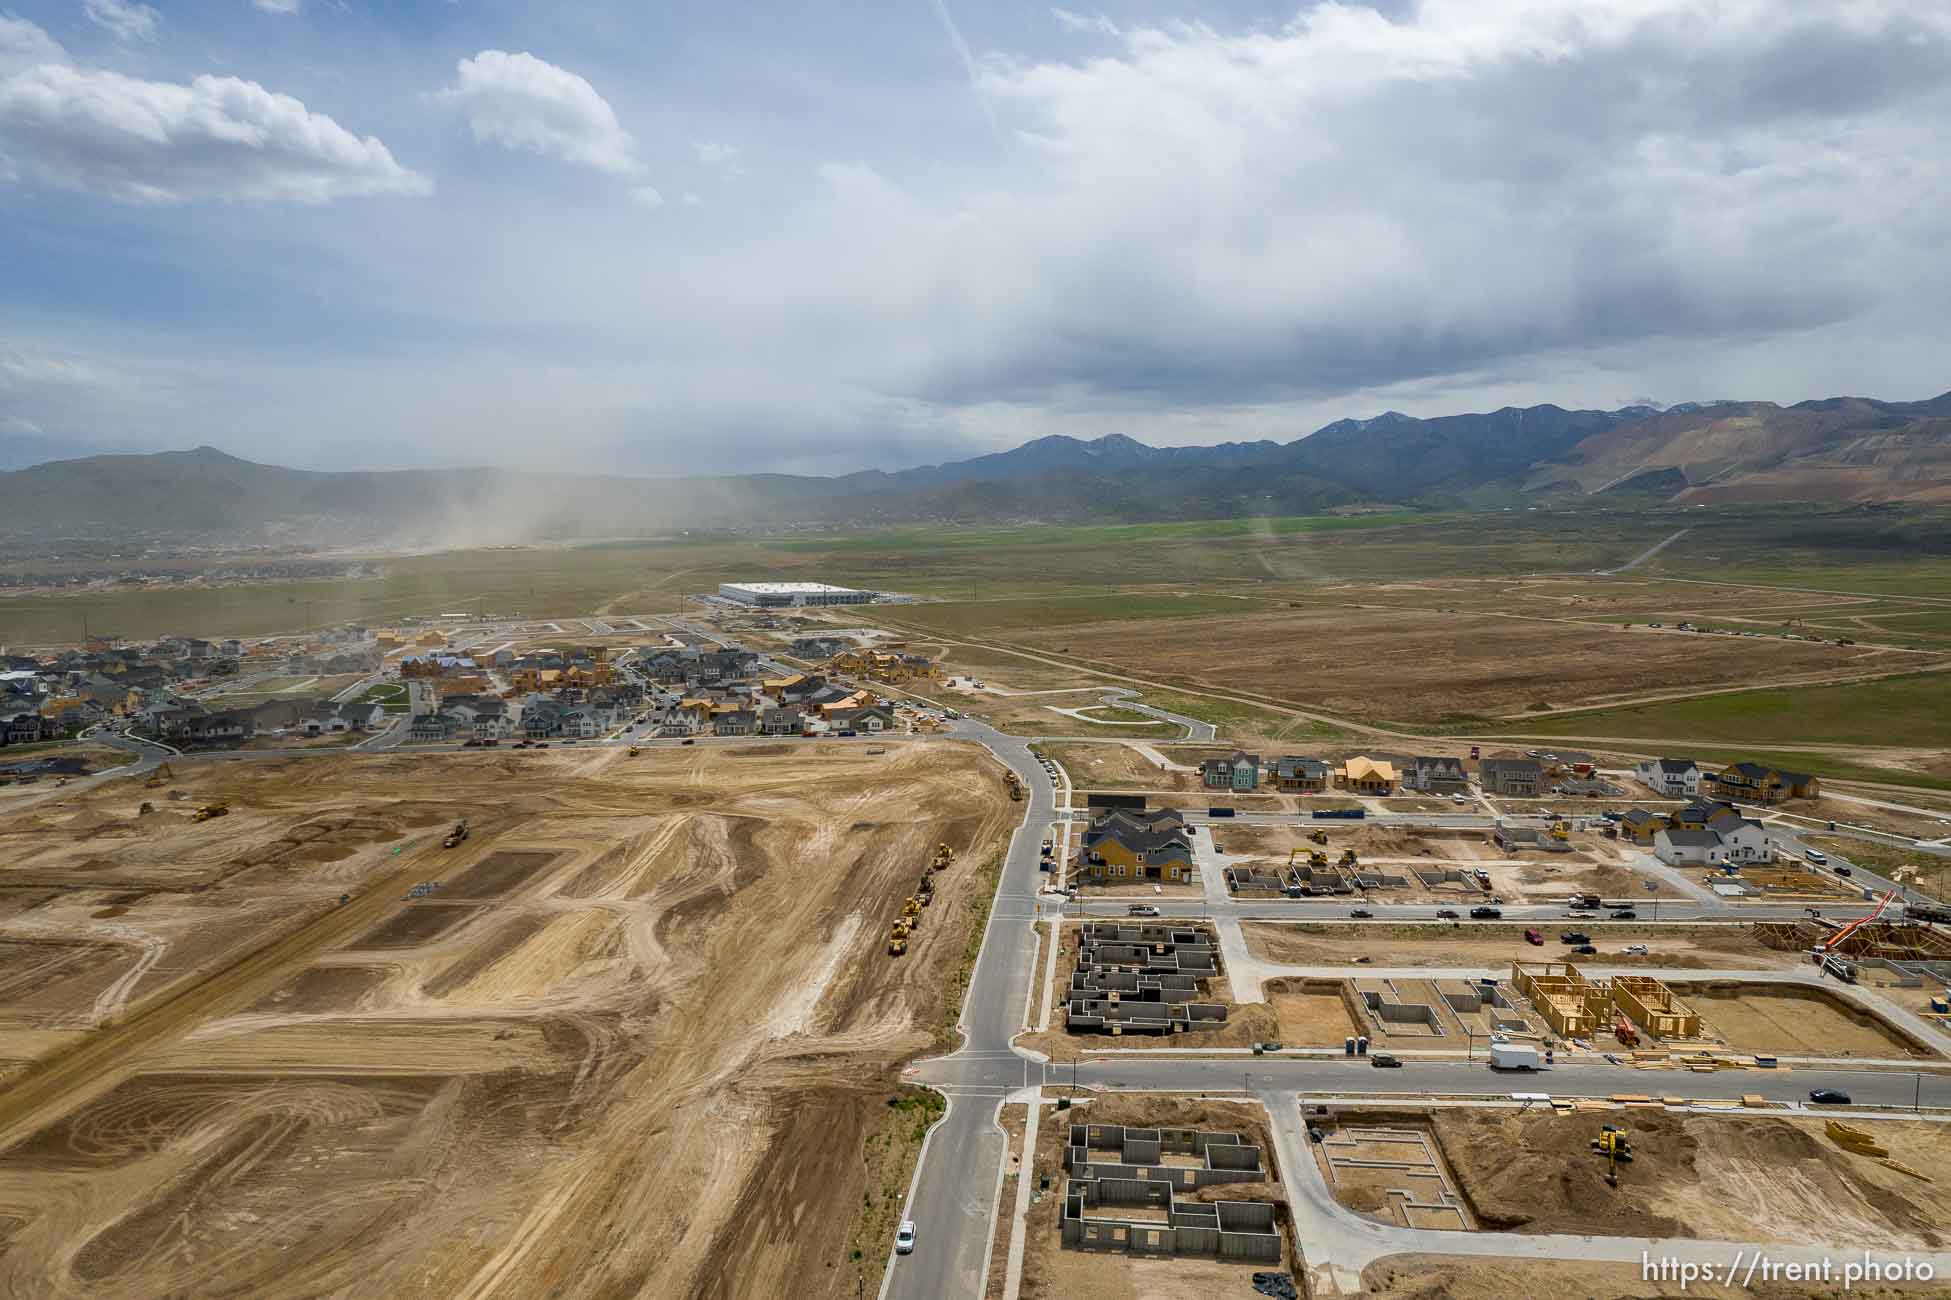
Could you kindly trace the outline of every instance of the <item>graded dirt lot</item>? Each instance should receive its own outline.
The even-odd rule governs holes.
[[[1675,981],[1673,991],[1698,1012],[1704,1027],[1739,1052],[1803,1056],[1879,1058],[1928,1057],[1937,1055],[1871,1015],[1835,997],[1809,989],[1713,982],[1692,985]]]
[[[1525,1260],[1407,1254],[1387,1257],[1370,1266],[1363,1274],[1361,1294],[1368,1300],[1498,1300],[1534,1296],[1592,1297],[1607,1300],[1669,1300],[1677,1294],[1677,1282],[1645,1278],[1641,1263],[1596,1263],[1562,1260]],[[1683,1293],[1691,1300],[1835,1300],[1837,1283],[1773,1283],[1765,1287],[1695,1280]],[[1859,1300],[1891,1300],[1896,1297],[1930,1297],[1942,1293],[1942,1283],[1933,1280],[1907,1284],[1859,1284],[1848,1293]],[[1727,1264],[1733,1262],[1735,1248],[1729,1247]]]
[[[1286,1265],[1235,1263],[1200,1257],[1152,1257],[1064,1248],[1060,1233],[1063,1146],[1070,1122],[1204,1128],[1240,1132],[1246,1141],[1258,1144],[1269,1169],[1277,1175],[1277,1161],[1266,1133],[1264,1111],[1242,1104],[1172,1096],[1107,1096],[1061,1111],[1047,1106],[1041,1115],[1032,1177],[1050,1177],[1052,1191],[1031,1205],[1026,1224],[1026,1245],[1021,1293],[1025,1300],[1210,1300],[1216,1297],[1252,1296],[1252,1273]],[[1234,1184],[1215,1189],[1228,1199],[1280,1201],[1279,1183],[1271,1178],[1268,1184]],[[1284,1210],[1278,1217],[1292,1263],[1294,1244]]]
[[[941,1039],[990,861],[1018,811],[979,749],[936,745],[795,747],[788,758],[707,746],[628,759],[620,749],[540,755],[364,756],[177,766],[184,802],[123,782],[0,819],[0,1016],[13,1076],[0,1104],[0,1294],[12,1296],[852,1296],[878,1278],[888,1221],[933,1108],[898,1086],[898,1064]],[[886,928],[938,840],[959,848],[906,958],[884,955]],[[230,816],[194,825],[180,810],[218,798]],[[464,815],[474,834],[452,852],[437,837]],[[423,899],[406,897],[420,880],[443,882]],[[166,810],[135,817],[144,797]]]
[[[1063,767],[1076,789],[1143,790],[1190,792],[1202,789],[1200,773],[1167,770],[1138,750],[1124,744],[1052,742],[1039,747]],[[1169,761],[1181,761],[1166,751],[1161,751]]]
[[[1523,939],[1524,925],[1469,923],[1450,924],[1248,922],[1241,925],[1250,950],[1257,958],[1292,966],[1345,966],[1364,956],[1375,966],[1477,968],[1507,972],[1511,961],[1562,960],[1565,952],[1558,935],[1573,924],[1591,934],[1600,954],[1578,960],[1594,966],[1643,965],[1690,969],[1789,969],[1802,964],[1798,954],[1773,950],[1756,941],[1747,926],[1723,925],[1683,926],[1572,922],[1537,923],[1546,945],[1532,946]],[[1648,946],[1648,954],[1627,959],[1618,950],[1637,943]]]
[[[1616,623],[1552,622],[1475,612],[1350,607],[1229,616],[1222,638],[1199,619],[1132,620],[1015,634],[1028,644],[1046,648],[1090,646],[1089,656],[1139,675],[1256,694],[1356,717],[1409,722],[1525,714],[1542,704],[1558,708],[1765,679],[1776,682],[1833,675],[1892,652],[1764,639],[1682,636],[1623,630]]]
[[[1951,1126],[1930,1122],[1882,1122],[1864,1126],[1922,1179],[1891,1168],[1871,1157],[1849,1153],[1826,1138],[1822,1119],[1672,1114],[1661,1112],[1548,1114],[1489,1110],[1441,1110],[1427,1118],[1474,1217],[1485,1230],[1826,1243],[1869,1249],[1941,1248],[1951,1228]],[[1589,1142],[1607,1122],[1624,1124],[1633,1147],[1633,1163],[1621,1166],[1618,1189],[1605,1184],[1606,1163],[1590,1152]]]

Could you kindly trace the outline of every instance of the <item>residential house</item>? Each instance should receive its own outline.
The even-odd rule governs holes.
[[[1640,847],[1653,847],[1655,834],[1666,827],[1666,820],[1644,809],[1635,808],[1626,812],[1620,819],[1618,824],[1621,835]]]
[[[1468,773],[1460,759],[1446,756],[1416,756],[1405,784],[1411,788],[1425,793],[1447,795],[1467,792],[1469,787]]]
[[[43,738],[44,721],[36,707],[16,707],[10,712],[0,713],[0,744],[37,743]]]
[[[1487,793],[1511,797],[1535,797],[1540,791],[1544,771],[1538,760],[1527,757],[1509,758],[1487,758],[1480,760],[1479,771],[1480,784]]]
[[[1753,762],[1740,762],[1727,767],[1714,778],[1715,792],[1722,798],[1752,803],[1771,804],[1790,798],[1816,798],[1820,796],[1820,781],[1814,775],[1784,770]]]
[[[1327,790],[1331,777],[1331,770],[1328,764],[1320,759],[1302,756],[1283,756],[1276,761],[1273,772],[1277,790],[1287,793],[1318,793]]]
[[[1202,765],[1203,783],[1207,789],[1228,789],[1236,791],[1249,791],[1258,788],[1262,756],[1237,750],[1229,756],[1206,759]]]
[[[559,721],[562,709],[555,701],[545,696],[531,695],[523,702],[520,719],[520,729],[527,739],[544,739],[559,733]]]
[[[1336,773],[1336,786],[1356,793],[1372,795],[1387,795],[1394,792],[1399,782],[1399,776],[1394,763],[1357,755],[1346,760]]]
[[[800,734],[802,727],[802,716],[797,709],[781,708],[771,708],[762,713],[759,730],[761,734],[771,736],[791,736]]]
[[[451,739],[456,723],[454,718],[441,713],[414,714],[409,725],[408,739],[414,743],[440,743]]]
[[[1638,780],[1656,793],[1673,798],[1695,798],[1700,794],[1701,774],[1698,764],[1694,760],[1683,758],[1656,758],[1639,762],[1635,773]]]
[[[579,706],[562,710],[557,717],[557,733],[567,738],[584,739],[596,738],[602,734],[597,717],[589,708]]]
[[[1732,809],[1720,808],[1709,819],[1706,828],[1719,836],[1728,862],[1738,864],[1766,864],[1774,859],[1771,833],[1758,821],[1743,817]]]
[[[1124,881],[1189,882],[1197,878],[1192,846],[1181,815],[1170,809],[1151,813],[1114,810],[1088,827],[1083,838],[1083,860],[1087,875],[1094,881]]]
[[[734,709],[717,714],[713,720],[713,734],[720,736],[748,736],[754,734],[758,722],[757,714],[748,709]]]
[[[1668,824],[1680,829],[1695,830],[1707,829],[1711,820],[1721,811],[1730,809],[1729,805],[1722,803],[1695,801],[1669,813],[1666,820]]]
[[[829,721],[835,729],[850,730],[865,734],[879,734],[893,729],[895,724],[894,715],[890,709],[877,705],[871,705],[849,710],[839,710],[829,714]]]
[[[1692,830],[1674,827],[1659,830],[1654,837],[1654,854],[1664,863],[1670,866],[1690,866],[1713,867],[1723,864],[1727,859],[1727,851],[1719,834],[1711,830]]]
[[[189,720],[181,733],[184,739],[192,743],[207,744],[241,742],[256,733],[256,722],[248,710],[226,710],[207,714]]]

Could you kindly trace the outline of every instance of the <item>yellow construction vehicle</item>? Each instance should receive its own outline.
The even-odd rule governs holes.
[[[633,757],[641,756],[642,751],[641,747],[633,745],[628,748],[628,756]]]
[[[1620,1163],[1630,1163],[1633,1158],[1632,1147],[1624,1129],[1619,1126],[1608,1124],[1603,1127],[1601,1134],[1592,1140],[1590,1145],[1593,1152],[1606,1157],[1608,1163],[1607,1182],[1617,1186],[1617,1168]]]
[[[1550,835],[1553,840],[1563,842],[1569,840],[1571,832],[1571,824],[1563,819],[1554,821],[1550,828]]]
[[[1358,857],[1353,847],[1344,849],[1339,865],[1344,868],[1356,868],[1359,864]]]
[[[1311,842],[1325,846],[1328,844],[1328,837],[1325,830],[1317,828],[1311,831],[1308,837]]]
[[[915,896],[920,902],[925,907],[931,904],[935,892],[931,876],[925,872],[918,884]]]
[[[1314,870],[1325,870],[1329,864],[1327,854],[1317,851],[1311,851],[1308,856],[1308,865]]]
[[[933,870],[942,870],[946,868],[953,862],[954,852],[945,842],[940,842],[937,847],[931,865]]]
[[[892,957],[897,957],[905,955],[908,949],[909,927],[904,923],[898,922],[891,928],[888,944],[888,954]]]
[[[145,781],[145,788],[159,788],[166,784],[173,779],[173,772],[169,764],[164,763],[152,772]]]
[[[190,819],[194,822],[201,822],[226,816],[229,811],[227,804],[220,802],[200,806],[192,814]]]
[[[1010,796],[1013,801],[1021,801],[1024,797],[1024,792],[1021,780],[1013,770],[1006,770],[1005,777]]]

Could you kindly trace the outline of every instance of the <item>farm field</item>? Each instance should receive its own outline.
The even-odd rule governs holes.
[[[513,1294],[850,1295],[874,1284],[921,1135],[940,1106],[899,1086],[898,1064],[942,1040],[960,965],[1013,809],[982,752],[947,742],[872,755],[853,745],[452,757],[350,756],[203,768],[175,784],[186,800],[119,782],[0,817],[0,1018],[8,1087],[0,1109],[0,1290],[39,1296],[140,1297],[213,1293],[451,1295],[492,1278]],[[886,928],[937,840],[962,850],[905,959],[884,955]],[[229,816],[192,824],[187,807],[224,800]],[[452,852],[437,837],[463,816],[473,835]]]
[[[1250,614],[1228,620],[1223,639],[1196,620],[1145,620],[1025,633],[1027,644],[1053,649],[1080,644],[1091,646],[1090,658],[1141,676],[1262,696],[1351,718],[1430,725],[1520,716],[1618,697],[1739,683],[1756,677],[1818,677],[1864,666],[1879,653],[1858,648],[1733,638],[1704,638],[1469,614],[1364,609]]]
[[[1904,746],[1951,749],[1951,671],[1907,675],[1857,684],[1746,691],[1586,712],[1567,717],[1526,720],[1522,727],[1527,734],[1659,739],[1765,747],[1771,744]]]

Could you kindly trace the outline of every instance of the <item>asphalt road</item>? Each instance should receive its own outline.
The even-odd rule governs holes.
[[[1039,1083],[1038,1067],[1012,1051],[1011,1040],[1021,1030],[1034,972],[1040,843],[1055,808],[1052,783],[1024,740],[966,720],[955,725],[951,734],[983,743],[1022,778],[1027,791],[1025,820],[1012,836],[992,912],[959,1023],[965,1038],[962,1050],[927,1066],[975,1072],[990,1083],[971,1091],[948,1090],[949,1112],[930,1135],[905,1210],[918,1226],[918,1245],[912,1256],[893,1256],[880,1293],[884,1300],[931,1300],[980,1294],[1007,1146],[995,1119],[1005,1090]]]

